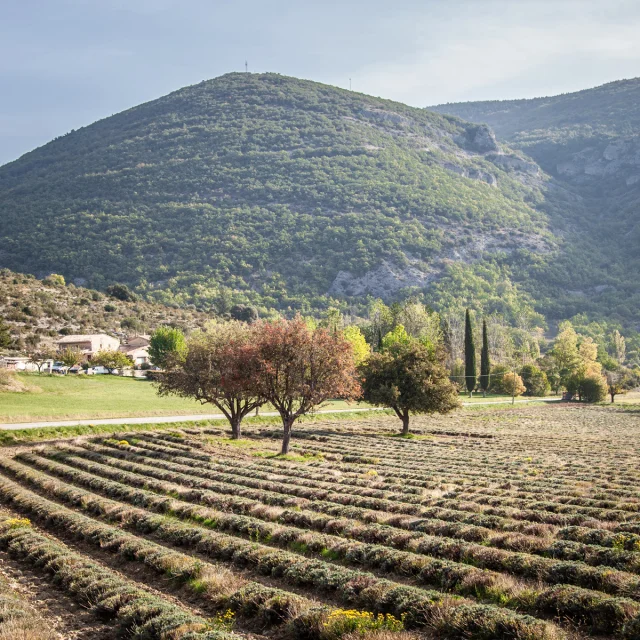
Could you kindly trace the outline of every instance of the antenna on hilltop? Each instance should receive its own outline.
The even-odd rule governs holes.
[[[351,78],[349,78],[349,89],[351,92],[352,85]]]
[[[245,60],[245,72],[248,72],[248,62],[249,61]]]

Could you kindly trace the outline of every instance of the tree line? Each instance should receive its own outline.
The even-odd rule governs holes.
[[[483,317],[481,346],[477,348],[474,312],[465,310],[461,333],[456,323],[460,317],[438,314],[416,300],[388,306],[378,300],[372,303],[368,321],[357,325],[337,310],[330,310],[322,320],[297,316],[293,319],[213,321],[187,338],[176,328],[162,327],[152,335],[149,354],[153,362],[164,370],[158,377],[159,393],[187,397],[216,406],[229,421],[233,438],[240,438],[242,420],[261,406],[269,404],[281,417],[283,428],[282,454],[287,454],[295,422],[330,399],[360,400],[392,410],[402,423],[402,435],[408,435],[411,414],[446,413],[459,406],[460,391],[539,396],[563,390],[567,398],[590,402],[602,401],[608,392],[613,398],[627,386],[640,384],[640,372],[624,367],[624,337],[613,336],[618,347],[617,360],[604,356],[592,337],[579,334],[570,322],[561,323],[555,340],[546,343],[538,328],[512,327],[493,317]],[[462,351],[457,347],[458,334],[462,337]]]

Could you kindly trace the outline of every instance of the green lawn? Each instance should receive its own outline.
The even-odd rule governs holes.
[[[176,397],[159,397],[153,384],[147,380],[104,375],[100,376],[56,376],[32,374],[17,374],[32,391],[17,393],[0,393],[0,423],[12,423],[59,420],[181,415],[221,413],[215,407]],[[488,395],[485,399],[480,392],[470,400],[467,395],[461,395],[461,400],[466,403],[498,402],[511,403],[511,396]],[[342,401],[330,401],[322,409],[341,409],[368,408],[367,403],[349,403]],[[260,412],[271,411],[270,407],[264,406]],[[624,403],[625,397],[620,395],[620,401]]]
[[[147,380],[105,375],[101,376],[55,376],[32,374],[17,374],[32,390],[28,392],[14,393],[0,393],[0,423],[13,423],[37,421],[58,420],[204,414],[221,413],[211,405],[203,405],[195,401],[174,397],[159,397],[153,384]],[[368,405],[333,401],[323,408],[346,409]],[[268,411],[269,407],[264,407],[263,411]]]

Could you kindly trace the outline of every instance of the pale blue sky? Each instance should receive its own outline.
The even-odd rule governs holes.
[[[184,86],[231,71],[242,71],[247,58],[250,71],[271,71],[347,87],[352,77],[353,89],[419,106],[461,100],[528,97],[572,91],[618,79],[640,76],[640,2],[633,0],[249,0],[0,0],[0,165],[63,133]]]

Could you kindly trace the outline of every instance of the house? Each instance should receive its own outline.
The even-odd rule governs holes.
[[[126,343],[120,345],[119,350],[129,356],[132,360],[135,366],[140,366],[146,364],[150,364],[148,349],[150,342],[150,336],[140,335],[127,339]]]
[[[30,363],[28,358],[19,356],[15,357],[5,356],[0,358],[0,368],[4,368],[9,370],[20,371],[29,371],[38,370],[35,366]]]
[[[86,335],[69,335],[64,337],[57,341],[58,350],[71,349],[77,350],[90,360],[93,355],[102,350],[117,350],[120,346],[120,340],[106,334],[88,334]]]

